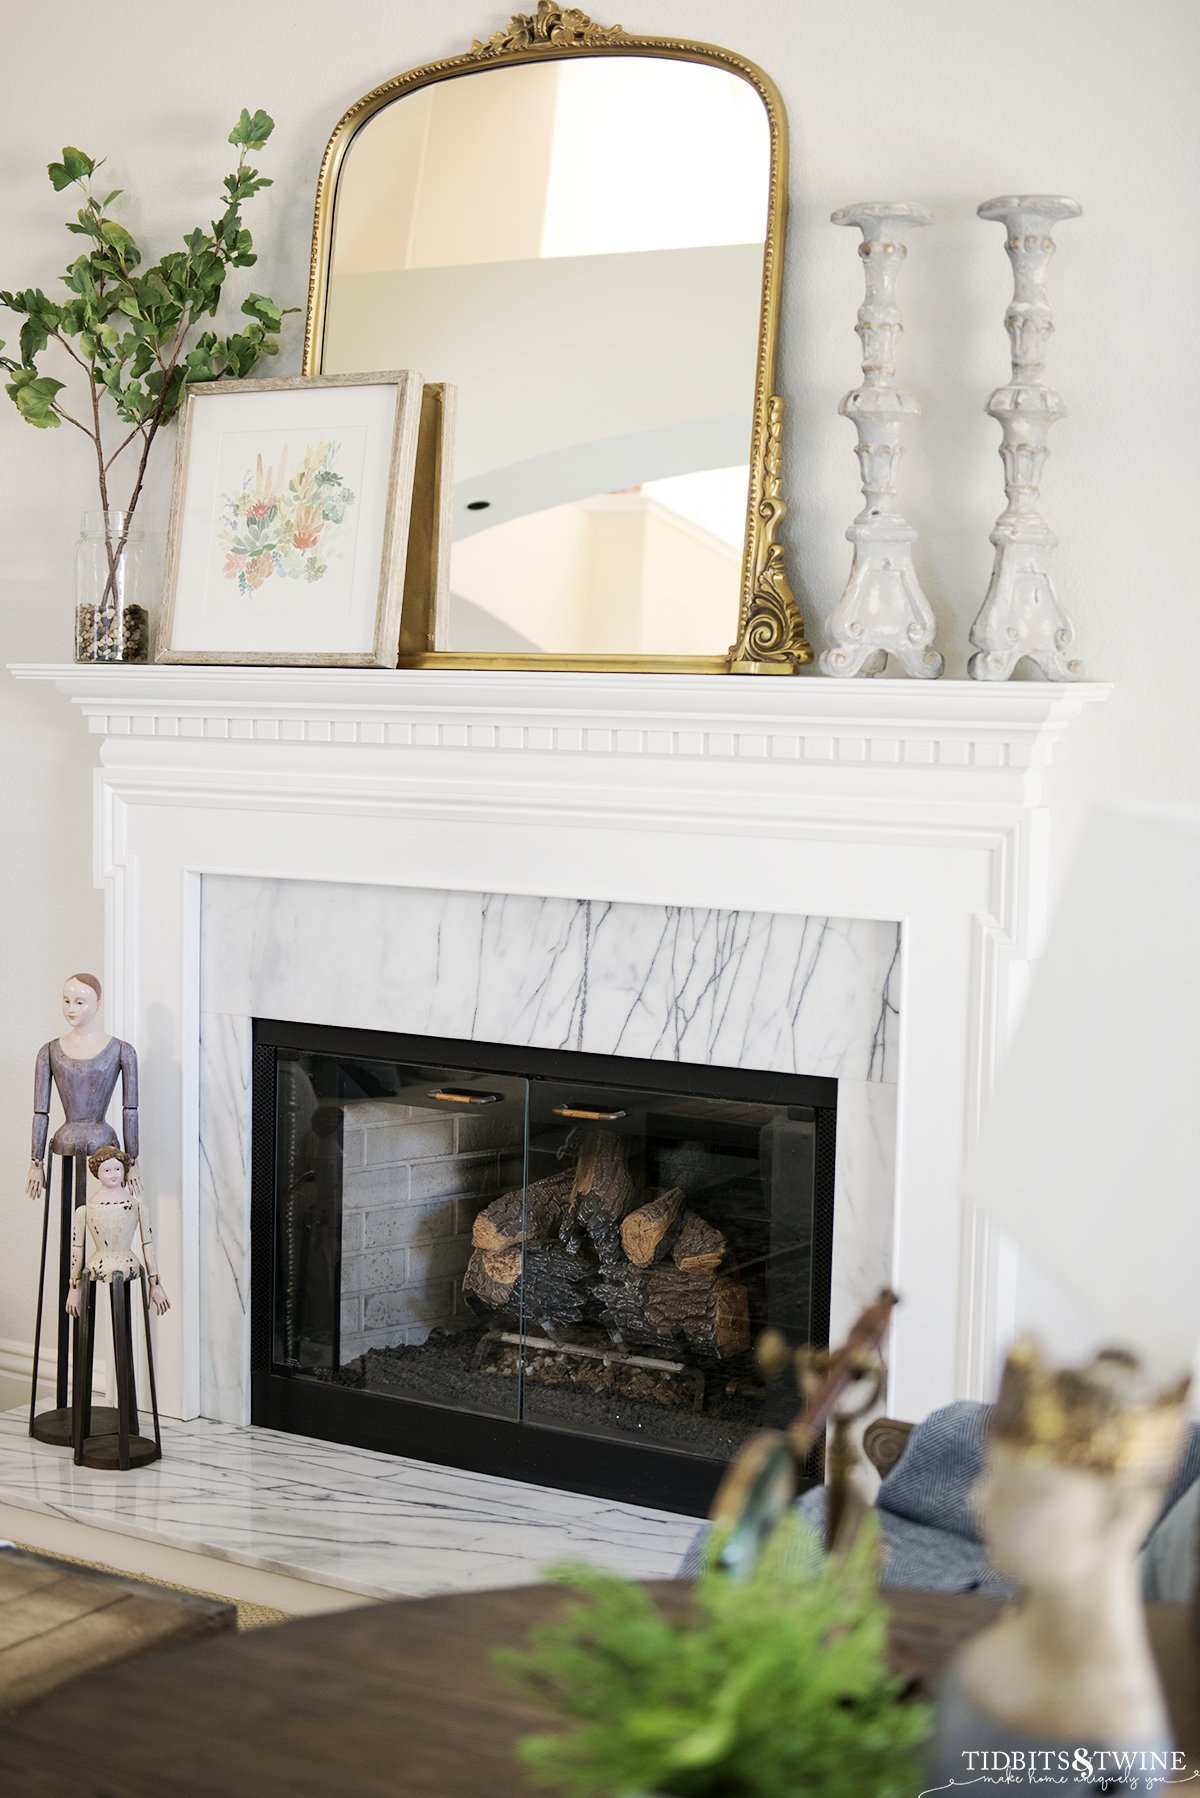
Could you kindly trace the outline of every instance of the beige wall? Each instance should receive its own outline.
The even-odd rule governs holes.
[[[725,654],[730,644],[728,593],[738,590],[742,561],[741,546],[735,549],[651,500],[645,502],[643,525],[642,621],[638,646],[645,655],[693,654]]]
[[[420,175],[429,131],[431,110],[438,88],[433,85],[408,96],[404,103],[383,107],[356,136],[346,152],[338,182],[338,203],[333,243],[334,264],[343,278],[410,265],[415,218],[421,189]],[[373,172],[383,164],[407,173],[409,181],[379,182]]]
[[[1092,796],[1195,798],[1200,786],[1195,690],[1200,634],[1191,533],[1199,372],[1185,325],[1200,283],[1195,86],[1200,19],[1194,0],[908,0],[862,9],[837,0],[644,0],[618,14],[633,29],[731,44],[772,72],[791,116],[793,201],[779,383],[789,402],[786,438],[791,570],[818,631],[847,573],[844,527],[859,503],[851,430],[835,407],[857,372],[853,318],[862,290],[852,237],[827,225],[835,205],[896,194],[930,203],[939,223],[916,240],[903,277],[903,377],[924,405],[903,470],[903,504],[921,534],[917,561],[942,625],[951,675],[963,672],[966,630],[988,580],[990,525],[1000,505],[997,432],[981,405],[1007,370],[1000,322],[1009,288],[999,229],[973,218],[978,201],[1004,191],[1066,191],[1084,202],[1084,219],[1064,226],[1051,288],[1058,321],[1049,367],[1071,414],[1055,431],[1045,508],[1062,536],[1061,584],[1090,674],[1119,681],[1117,694],[1064,749],[1059,787],[1079,811]],[[223,139],[242,104],[266,106],[280,124],[261,166],[277,180],[253,209],[262,256],[238,283],[302,305],[307,275],[311,191],[327,134],[345,106],[398,69],[455,52],[504,23],[511,8],[475,0],[348,0],[339,10],[300,0],[275,18],[230,0],[208,0],[201,17],[177,1],[111,0],[98,30],[94,9],[66,0],[54,12],[11,8],[5,20],[0,188],[0,285],[49,284],[73,249],[43,167],[68,141],[108,157],[112,182],[145,199],[125,214],[157,250],[213,211],[228,152]],[[36,1239],[34,1209],[21,1197],[33,1052],[55,1026],[60,976],[101,959],[101,904],[90,883],[90,777],[97,746],[58,696],[6,683],[0,689],[0,991],[0,1141],[8,1158],[8,1239],[0,1270],[0,1339],[29,1338]],[[64,659],[69,653],[73,537],[91,493],[85,441],[72,432],[37,433],[0,414],[0,538],[4,545],[2,659]],[[169,456],[163,457],[147,498],[149,520],[165,525]],[[296,321],[278,373],[298,367]]]
[[[755,89],[729,71],[688,61],[624,57],[546,62],[485,70],[415,90],[378,109],[356,132],[338,173],[335,257],[340,270],[362,271],[460,265],[543,256],[582,256],[762,241],[767,209],[770,127]]]
[[[540,255],[557,103],[557,70],[533,66],[504,70],[501,79],[474,81],[465,78],[430,85],[381,108],[357,131],[347,151],[338,178],[334,262],[340,276],[447,267]]]
[[[471,536],[453,546],[450,580],[452,593],[482,608],[541,648],[556,648],[556,638],[574,645],[586,628],[588,518],[582,507],[572,503],[514,518],[496,529]],[[457,626],[453,600],[448,629],[439,635],[439,648],[482,647],[475,618],[467,635]],[[489,647],[499,642],[488,638]]]
[[[547,82],[537,67],[502,70],[500,79],[458,79],[434,87],[418,205],[407,267],[431,268],[517,257],[536,257],[540,252],[556,106],[557,81]],[[481,141],[490,146],[486,157],[478,155]]]
[[[729,645],[741,554],[642,493],[606,495],[520,517],[455,544],[452,559],[450,624],[438,647],[503,650],[513,630],[545,652],[588,654],[721,655]],[[500,621],[506,632],[489,635],[477,607]],[[471,602],[466,614],[456,609],[455,598]]]

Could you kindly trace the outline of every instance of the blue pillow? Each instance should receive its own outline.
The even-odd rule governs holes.
[[[1167,1486],[1156,1524],[1162,1522],[1184,1494],[1200,1477],[1200,1425],[1190,1427],[1173,1475]]]
[[[979,1520],[969,1496],[982,1471],[987,1425],[991,1407],[970,1401],[958,1401],[933,1412],[913,1429],[899,1461],[882,1483],[876,1501],[879,1509],[924,1525],[946,1530],[975,1542],[980,1540]]]
[[[1200,1481],[1196,1481],[1160,1521],[1148,1538],[1141,1557],[1142,1588],[1143,1598],[1148,1602],[1186,1603],[1195,1596],[1198,1577],[1198,1551],[1200,1547]]]
[[[882,1587],[898,1587],[947,1592],[978,1592],[988,1596],[1009,1597],[1014,1589],[1011,1582],[994,1572],[981,1545],[946,1530],[941,1530],[883,1510],[878,1515],[884,1555],[879,1582]],[[824,1533],[827,1487],[817,1486],[798,1500],[798,1508],[819,1536]]]
[[[876,1501],[879,1509],[977,1541],[981,1539],[978,1514],[970,1494],[983,1469],[990,1405],[960,1400],[934,1412],[913,1430],[900,1460],[881,1485]],[[1200,1427],[1190,1428],[1155,1522],[1161,1521],[1200,1474]]]

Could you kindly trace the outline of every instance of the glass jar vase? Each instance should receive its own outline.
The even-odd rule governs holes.
[[[128,514],[119,510],[93,510],[83,514],[83,527],[76,549],[76,596],[75,661],[143,663],[149,660],[149,615],[147,607],[147,544],[142,532],[129,527]]]

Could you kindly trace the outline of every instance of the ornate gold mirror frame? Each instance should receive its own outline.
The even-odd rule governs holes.
[[[303,361],[305,375],[320,374],[333,237],[334,203],[341,164],[357,130],[376,112],[404,94],[457,75],[492,67],[578,56],[634,55],[708,63],[739,76],[757,90],[768,115],[770,146],[769,188],[755,385],[746,534],[742,561],[737,635],[726,657],[479,654],[433,649],[434,581],[430,564],[408,571],[400,665],[408,667],[457,667],[790,674],[814,659],[788,579],[779,532],[785,512],[781,475],[781,431],[784,402],[774,389],[787,191],[787,132],[782,100],[766,73],[734,52],[699,42],[632,35],[621,27],[596,24],[583,11],[540,0],[535,14],[515,14],[507,27],[462,54],[414,69],[374,88],[343,115],[328,142],[318,177]],[[439,531],[436,467],[438,457],[436,388],[428,389],[427,425],[414,509],[423,508],[429,518],[415,518],[410,557],[419,543],[427,559]]]

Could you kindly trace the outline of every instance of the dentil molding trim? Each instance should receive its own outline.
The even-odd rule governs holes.
[[[1055,743],[1086,705],[1107,697],[1108,685],[1017,682],[984,687],[968,681],[862,681],[852,688],[811,677],[756,687],[717,676],[532,675],[482,671],[412,671],[90,666],[71,664],[22,664],[10,670],[19,679],[51,682],[83,712],[91,732],[103,736],[563,754],[601,757],[1023,770],[1046,765]]]

